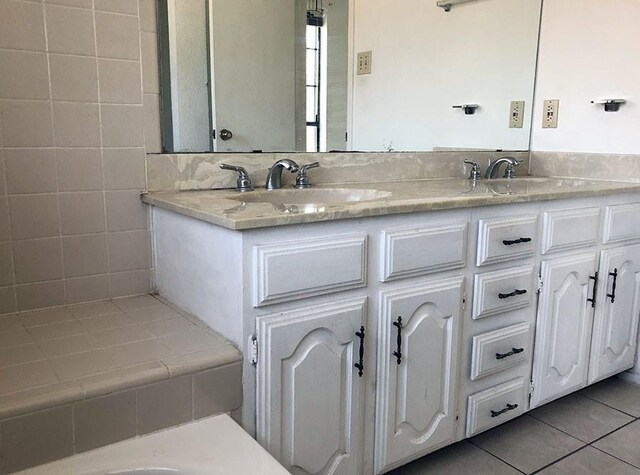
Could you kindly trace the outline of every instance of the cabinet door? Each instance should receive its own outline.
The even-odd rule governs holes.
[[[591,304],[586,300],[591,296],[592,286],[590,276],[595,274],[596,260],[596,253],[587,253],[542,262],[541,275],[543,283],[539,301],[533,369],[534,391],[531,400],[531,407],[537,406],[586,386],[593,315]]]
[[[410,460],[452,441],[454,437],[456,422],[455,406],[459,331],[461,319],[462,292],[464,279],[460,277],[415,285],[401,287],[381,293],[379,324],[378,368],[376,418],[376,473],[398,465],[400,461]],[[398,332],[402,332],[399,345]]]
[[[359,363],[360,339],[357,335],[365,321],[365,299],[360,298],[307,308],[257,319],[259,351],[257,381],[257,439],[290,472],[296,474],[354,474],[359,472],[362,450],[362,412],[363,380],[354,364]]]
[[[638,321],[640,310],[640,245],[634,245],[601,252],[599,274],[600,287],[598,293],[596,303],[589,375],[589,384],[633,367],[637,342]],[[613,287],[615,281],[615,294]]]

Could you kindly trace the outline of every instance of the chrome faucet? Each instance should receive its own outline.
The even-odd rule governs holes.
[[[280,159],[269,169],[266,180],[265,188],[268,190],[281,189],[282,172],[284,168],[291,172],[294,173],[298,171],[299,167],[295,161],[288,159]]]
[[[486,171],[485,175],[485,179],[493,179],[497,178],[500,166],[503,162],[508,164],[505,172],[504,178],[511,178],[515,176],[514,167],[518,166],[521,163],[513,157],[501,157],[490,163]]]

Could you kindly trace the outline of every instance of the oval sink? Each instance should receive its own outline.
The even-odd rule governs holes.
[[[369,189],[315,188],[309,189],[284,189],[267,191],[263,190],[238,194],[233,196],[227,196],[228,199],[250,203],[295,204],[333,204],[371,201],[389,197],[392,193],[388,192]]]

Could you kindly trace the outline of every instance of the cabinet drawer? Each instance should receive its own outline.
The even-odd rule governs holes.
[[[366,253],[367,235],[341,235],[309,240],[254,246],[253,285],[253,306],[257,307],[366,286]]]
[[[475,380],[517,365],[528,359],[530,352],[529,346],[531,339],[530,335],[531,325],[527,323],[521,323],[473,337],[471,373],[470,379]]]
[[[466,436],[470,437],[502,423],[512,419],[520,415],[524,412],[528,393],[528,385],[523,377],[488,389],[468,397],[468,405],[466,431]]]
[[[616,205],[606,207],[604,229],[603,244],[630,241],[640,239],[640,203],[630,203],[632,204]]]
[[[533,255],[536,249],[537,217],[533,215],[519,218],[509,218],[483,219],[479,221],[477,264],[479,266],[512,260]]]
[[[383,231],[383,261],[381,281],[384,282],[404,277],[424,275],[435,272],[465,267],[466,263],[467,245],[467,222],[449,224],[419,229],[414,228]]]
[[[535,291],[534,284],[535,276],[533,266],[524,266],[512,269],[489,272],[475,275],[472,316],[473,319],[478,319],[531,305]]]
[[[596,245],[598,237],[599,216],[600,212],[598,207],[552,211],[544,213],[544,219],[542,243],[542,253],[546,254],[558,251],[562,251]]]

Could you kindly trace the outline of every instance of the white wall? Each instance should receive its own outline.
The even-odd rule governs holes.
[[[434,147],[528,149],[529,131],[540,6],[540,0],[479,0],[456,6],[448,13],[437,7],[434,0],[404,0],[400,2],[385,0],[355,0],[355,52],[373,50],[372,75],[354,77],[353,150],[379,150],[391,147],[396,150],[430,150]],[[522,129],[508,129],[509,103],[513,100],[526,100],[526,120]],[[475,115],[469,116],[451,106],[462,103],[479,103],[482,108]]]
[[[636,0],[545,0],[543,13],[532,142],[532,149],[538,151],[600,152],[619,153],[640,153],[640,27],[640,2]],[[560,99],[558,129],[541,129],[543,99]],[[619,113],[604,112],[602,106],[595,106],[589,101],[602,98],[626,98],[629,103],[621,107]]]

